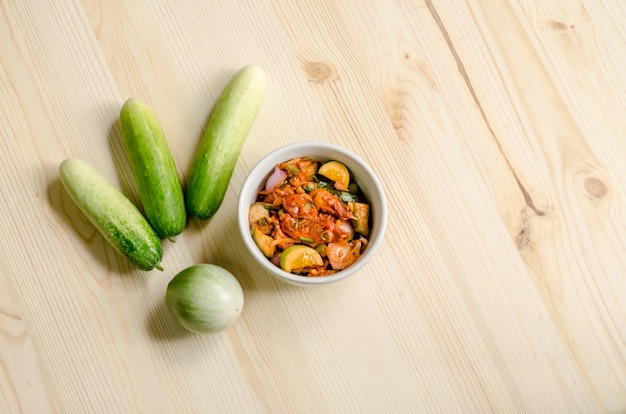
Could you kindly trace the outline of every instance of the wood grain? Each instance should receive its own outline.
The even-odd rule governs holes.
[[[208,412],[321,413],[373,412],[626,413],[626,167],[626,108],[625,7],[617,0],[470,0],[272,1],[59,0],[55,2],[0,0],[0,199],[2,203],[0,253],[0,413],[204,413]],[[210,222],[191,221],[176,243],[165,243],[164,272],[140,272],[118,256],[74,206],[58,180],[58,165],[64,158],[79,157],[91,163],[140,206],[120,136],[118,118],[123,100],[133,96],[150,103],[162,123],[183,184],[214,101],[234,71],[251,62],[264,67],[268,75],[267,97],[246,141],[222,207]],[[235,230],[237,193],[248,171],[265,153],[286,143],[311,139],[333,142],[355,151],[375,169],[383,183],[389,204],[388,232],[376,258],[350,280],[318,289],[300,289],[274,281],[254,264]],[[166,285],[175,273],[196,262],[211,262],[227,268],[240,279],[246,299],[243,315],[231,329],[211,336],[192,335],[179,326],[162,303]]]

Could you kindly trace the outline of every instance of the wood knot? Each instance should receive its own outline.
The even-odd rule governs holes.
[[[543,22],[544,28],[545,28],[554,32],[558,33],[567,34],[569,33],[574,34],[576,31],[576,26],[573,24],[568,24],[560,21],[554,20],[548,20]]]
[[[550,29],[558,31],[563,31],[567,30],[568,26],[564,23],[559,21],[553,20],[549,20],[545,22],[547,23],[546,24]]]
[[[334,68],[330,65],[323,62],[315,61],[309,61],[304,64],[304,70],[310,80],[321,83],[326,81],[334,77]]]
[[[590,177],[585,180],[584,185],[585,190],[589,196],[599,199],[605,197],[607,193],[607,188],[605,184],[599,179],[595,177]]]

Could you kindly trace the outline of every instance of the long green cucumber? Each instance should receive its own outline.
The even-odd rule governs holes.
[[[163,254],[161,240],[135,205],[94,168],[83,160],[72,158],[63,161],[59,168],[61,181],[73,201],[95,227],[114,248],[119,253],[125,257],[142,270],[150,270],[154,268],[162,270],[160,264]]]
[[[208,219],[214,215],[222,203],[234,170],[239,155],[250,128],[260,108],[264,96],[266,84],[266,77],[264,71],[256,65],[250,65],[239,70],[226,85],[215,104],[197,150],[192,167],[185,199],[187,212],[192,217],[200,219]]]
[[[183,190],[176,168],[175,163],[160,124],[153,110],[145,103],[137,99],[131,98],[126,101],[120,110],[120,126],[125,147],[137,185],[145,216],[158,235],[162,238],[166,237],[171,239],[182,232],[186,224],[187,215],[185,210]]]

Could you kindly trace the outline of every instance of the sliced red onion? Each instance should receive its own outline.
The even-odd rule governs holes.
[[[275,167],[274,171],[266,181],[265,190],[271,192],[281,184],[286,179],[288,175],[286,171],[279,168]]]
[[[272,263],[278,267],[280,267],[280,254],[276,253],[271,259],[271,263]]]

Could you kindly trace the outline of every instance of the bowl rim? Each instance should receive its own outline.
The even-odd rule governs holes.
[[[301,285],[322,285],[332,283],[346,278],[352,275],[362,268],[375,254],[383,240],[387,222],[387,202],[382,183],[369,165],[359,156],[346,148],[336,144],[320,141],[300,141],[279,146],[260,158],[248,173],[241,186],[237,206],[237,218],[239,231],[244,243],[256,261],[272,275],[292,284]],[[352,265],[332,275],[320,277],[310,277],[297,275],[283,270],[270,262],[262,253],[249,234],[248,213],[250,205],[248,196],[245,200],[243,195],[249,194],[253,187],[255,192],[263,184],[276,164],[295,157],[307,155],[306,150],[335,152],[340,154],[359,166],[370,178],[374,186],[373,191],[378,195],[380,211],[375,211],[376,217],[374,224],[375,236],[368,239],[369,243],[363,255]],[[289,156],[295,152],[303,154]],[[328,159],[332,159],[327,157],[320,157]]]

